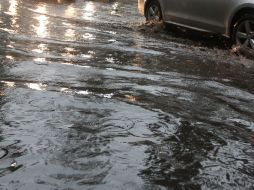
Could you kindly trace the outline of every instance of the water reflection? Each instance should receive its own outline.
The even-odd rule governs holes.
[[[46,53],[48,49],[47,50],[47,45],[45,44],[39,44],[36,49],[33,49],[32,52],[36,53],[36,57],[33,59],[35,63],[36,62],[40,63],[44,63],[46,62],[46,58],[40,57],[39,56]]]
[[[85,33],[83,36],[84,39],[89,40],[94,40],[95,38],[95,36],[93,34],[89,33]]]
[[[6,13],[12,16],[11,19],[11,23],[12,29],[15,29],[15,32],[19,27],[19,25],[17,19],[18,21],[18,6],[20,2],[17,0],[10,0],[9,3],[8,13],[7,11]]]
[[[89,54],[81,54],[81,57],[84,58],[88,59],[93,58],[93,55]]]
[[[9,0],[9,3],[10,5],[7,13],[13,16],[17,16],[17,12],[18,0]],[[17,18],[13,19],[13,24],[17,21],[15,19]]]
[[[10,60],[14,60],[14,57],[10,55],[6,55],[6,57],[5,55],[6,59]]]
[[[46,3],[51,4],[68,4],[73,3],[77,0],[36,0],[36,2]]]
[[[33,58],[34,62],[42,63],[46,63],[46,58],[34,58],[34,60]]]
[[[63,54],[64,57],[73,58],[75,57],[75,49],[74,48],[66,47],[63,49],[67,52]]]
[[[34,28],[34,30],[38,36],[44,38],[42,37],[46,37],[50,34],[48,34],[49,17],[45,15],[42,15],[48,12],[47,11],[46,5],[38,5],[37,9],[35,10],[41,14],[35,17],[33,17],[37,20],[38,24],[33,26]]]
[[[77,10],[73,5],[69,5],[65,11],[65,15],[70,18],[76,18],[74,17],[78,15],[75,15],[78,13]]]
[[[15,82],[7,81],[1,81],[1,83],[2,83],[8,87],[12,87],[11,88],[15,87]]]
[[[113,11],[111,11],[111,14],[117,16],[121,16],[118,14],[119,10],[119,4],[120,3],[117,2],[113,3],[112,7]]]
[[[67,29],[64,35],[65,35],[66,40],[68,40],[73,41],[75,38],[75,30],[71,29]]]
[[[25,85],[29,88],[35,90],[41,91],[46,90],[47,85],[40,83],[26,83]]]
[[[94,2],[90,1],[89,1],[87,2],[86,3],[83,8],[83,9],[82,13],[83,12],[82,18],[86,20],[90,20],[91,21],[95,19],[93,18],[96,11],[96,6],[95,8]]]

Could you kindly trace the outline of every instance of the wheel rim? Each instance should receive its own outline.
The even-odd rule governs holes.
[[[160,14],[159,7],[156,5],[151,5],[149,9],[148,10],[148,18],[147,16],[148,20],[149,20],[152,21],[150,20],[156,21],[160,21]]]
[[[242,22],[241,23],[238,28],[236,32],[236,43],[241,45],[242,46],[247,47],[253,49],[254,49],[254,21],[250,20],[246,20]]]

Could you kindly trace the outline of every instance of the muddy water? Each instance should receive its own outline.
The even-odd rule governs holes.
[[[1,111],[0,124],[0,189],[107,189],[111,190],[134,189],[254,189],[254,171],[254,73],[250,66],[252,61],[230,55],[228,48],[210,48],[205,42],[219,39],[207,37],[196,39],[189,37],[185,38],[184,31],[181,36],[163,32],[150,33],[141,26],[144,20],[137,12],[136,1],[94,1],[0,0],[0,107]]]

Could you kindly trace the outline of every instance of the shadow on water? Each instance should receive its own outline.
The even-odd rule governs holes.
[[[186,121],[183,121],[174,135],[165,138],[159,143],[151,146],[145,151],[149,155],[146,161],[146,169],[142,170],[140,174],[143,178],[149,181],[153,181],[155,184],[164,186],[170,189],[211,189],[253,189],[253,184],[252,180],[245,180],[250,176],[254,177],[254,172],[253,161],[248,162],[249,158],[253,158],[254,154],[252,150],[253,146],[249,149],[234,151],[235,157],[229,157],[231,149],[234,145],[229,142],[229,145],[219,134],[215,134],[211,127],[207,128],[204,124],[193,125]],[[242,173],[239,175],[236,173]]]
[[[232,44],[229,38],[224,37],[220,35],[209,33],[197,31],[181,27],[177,27],[173,25],[167,24],[166,25],[166,32],[180,40],[180,39],[183,40],[179,42],[190,44],[188,45],[197,45],[206,47],[210,48],[229,49],[231,48]]]
[[[169,188],[178,189],[201,189],[201,187],[198,183],[193,180],[193,177],[196,177],[200,172],[203,166],[202,166],[201,162],[207,158],[212,150],[216,155],[216,150],[220,147],[226,144],[226,142],[217,136],[203,128],[191,125],[188,121],[183,121],[174,135],[166,137],[160,144],[153,146],[146,151],[150,155],[146,163],[147,169],[143,170],[141,173],[142,176],[147,177],[155,183],[165,186]]]
[[[223,37],[223,36],[211,33],[198,31],[174,25],[161,22],[147,22],[143,24],[142,24],[137,27],[138,30],[154,36],[172,41],[178,43],[195,46],[202,46],[200,47],[211,49],[216,48],[224,50],[227,49],[231,49],[232,43],[231,43],[229,38]]]

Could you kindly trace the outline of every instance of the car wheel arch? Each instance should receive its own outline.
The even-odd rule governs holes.
[[[230,21],[228,23],[228,27],[227,27],[228,29],[226,33],[229,37],[232,37],[234,28],[237,22],[240,18],[246,14],[254,14],[254,6],[252,5],[250,6],[246,5],[244,6],[243,6],[239,8],[234,12],[230,18]]]
[[[144,7],[144,11],[146,15],[147,7],[152,1],[155,1],[153,0],[146,0]],[[164,17],[164,13],[161,1],[159,0],[155,0],[159,2],[162,14],[162,21]]]

